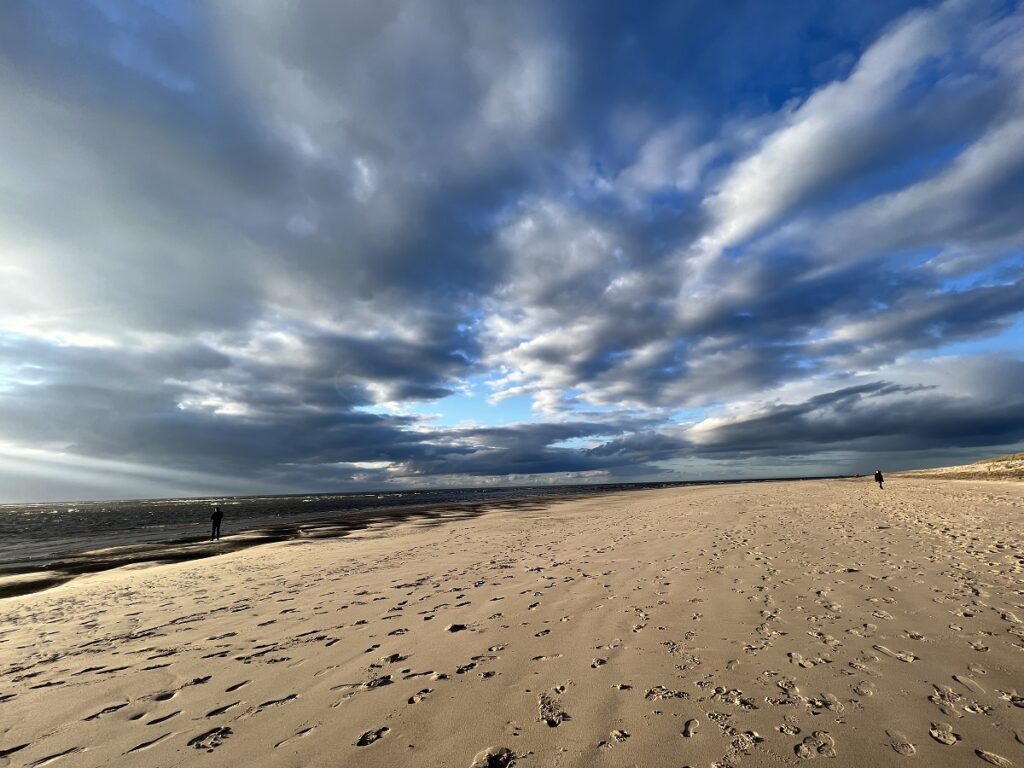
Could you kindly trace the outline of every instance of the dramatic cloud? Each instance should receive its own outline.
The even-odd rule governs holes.
[[[822,446],[850,446],[865,440],[876,450],[927,450],[937,445],[961,447],[997,443],[1014,443],[1024,438],[1024,396],[1017,385],[1024,373],[1024,362],[995,357],[965,365],[961,361],[939,358],[912,366],[905,364],[884,369],[874,375],[888,377],[862,382],[864,374],[831,377],[816,383],[818,387],[838,386],[793,403],[770,399],[758,405],[732,406],[736,415],[708,419],[686,432],[699,451],[757,452],[764,449],[788,453],[803,453]],[[916,382],[902,385],[900,380]]]
[[[520,482],[553,482],[857,471],[877,461],[914,466],[1011,446],[1024,439],[1021,390],[1024,292],[1024,15],[1018,4],[996,0],[799,4],[654,2],[633,10],[612,2],[338,3],[14,2],[0,10],[0,498],[35,498]]]

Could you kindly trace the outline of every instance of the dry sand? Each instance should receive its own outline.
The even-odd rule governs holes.
[[[951,466],[903,472],[896,475],[912,478],[932,478],[955,479],[984,480],[1024,480],[1024,453],[1017,453],[1003,456],[988,458],[966,465]]]
[[[611,495],[451,522],[408,522],[339,539],[278,543],[202,561],[94,574],[43,592],[0,600],[0,766],[436,766],[505,765],[513,754],[516,766],[759,766],[812,763],[836,766],[1024,766],[1024,483],[894,480],[882,491],[865,479],[685,488]]]

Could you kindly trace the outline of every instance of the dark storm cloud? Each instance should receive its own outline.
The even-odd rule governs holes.
[[[414,419],[353,410],[372,401],[350,376],[318,379],[307,370],[299,377],[282,370],[254,370],[245,385],[262,391],[240,393],[223,375],[227,360],[207,348],[172,350],[163,355],[139,353],[116,359],[89,349],[54,349],[44,344],[0,344],[0,365],[32,357],[33,363],[21,372],[24,383],[0,394],[0,416],[8,438],[83,456],[131,462],[167,462],[185,470],[201,471],[213,464],[229,473],[255,473],[261,482],[290,483],[298,476],[322,484],[344,482],[362,471],[347,464],[387,462],[399,465],[402,476],[427,477],[444,474],[487,475],[590,471],[625,462],[596,461],[577,450],[551,447],[561,441],[622,433],[644,426],[642,420],[526,424],[507,427],[444,429],[418,429]],[[216,376],[219,387],[202,392],[204,409],[181,408],[173,405],[197,394],[179,378],[188,373]],[[242,413],[230,412],[230,404],[243,401],[249,409]],[[372,382],[387,381],[377,369]],[[158,388],[152,379],[166,376]]]
[[[931,451],[939,447],[967,447],[1011,444],[1024,439],[1024,396],[1018,384],[1024,380],[1024,362],[995,357],[969,363],[956,372],[934,370],[952,363],[924,364],[924,377],[935,382],[931,384],[902,385],[879,380],[824,392],[795,403],[778,403],[718,426],[695,438],[694,452],[705,455],[812,454],[817,451],[840,447],[846,450],[862,448],[872,452]]]
[[[845,439],[869,449],[1001,444],[1016,438],[1014,397],[999,405],[990,379],[915,381],[907,358],[1008,331],[1024,308],[1020,268],[1024,223],[1024,22],[1019,6],[994,0],[809,4],[548,2],[429,4],[391,0],[375,3],[15,3],[0,4],[0,249],[0,448],[57,450],[86,458],[260,479],[273,488],[479,477],[654,475],[681,458],[812,452]],[[446,426],[416,414],[464,391],[471,379],[501,398],[528,394],[536,408],[535,424]],[[861,372],[879,389],[827,387]],[[708,408],[693,426],[672,421],[679,408]],[[899,416],[896,405],[937,425],[930,432]],[[983,355],[956,364],[976,371],[988,364]],[[788,387],[825,390],[790,401]],[[885,390],[889,370],[903,378]]]

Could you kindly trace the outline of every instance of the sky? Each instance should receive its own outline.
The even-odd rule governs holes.
[[[1024,422],[1024,7],[1002,0],[705,2],[322,0],[147,0],[8,0],[0,4],[0,496],[5,501],[846,474],[960,463],[1021,448]]]

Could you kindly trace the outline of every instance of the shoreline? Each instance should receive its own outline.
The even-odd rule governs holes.
[[[470,519],[490,510],[524,508],[536,505],[536,499],[525,498],[504,502],[437,504],[354,511],[332,518],[317,518],[252,528],[225,535],[217,541],[202,537],[70,552],[63,557],[45,564],[43,568],[7,566],[0,569],[0,600],[32,593],[70,582],[78,577],[121,568],[155,566],[207,559],[269,544],[294,541],[342,538],[373,527],[389,527],[412,521],[446,522]],[[553,504],[579,497],[546,499],[545,503]]]
[[[439,521],[469,519],[489,511],[524,508],[536,504],[548,505],[579,499],[619,493],[635,493],[661,489],[783,482],[810,482],[829,478],[792,478],[740,480],[688,481],[675,484],[651,483],[587,486],[568,486],[569,491],[536,493],[531,486],[520,495],[481,501],[458,501],[373,507],[312,516],[295,515],[296,519],[270,523],[260,519],[240,519],[242,527],[216,541],[200,535],[81,549],[66,549],[48,557],[32,557],[23,564],[13,562],[0,563],[0,600],[52,588],[82,576],[125,567],[143,567],[205,559],[274,543],[310,539],[341,538],[371,526],[399,524],[405,520],[422,518]],[[276,498],[277,497],[233,497],[229,500]],[[282,498],[304,498],[301,493]],[[207,499],[188,499],[195,504]]]

